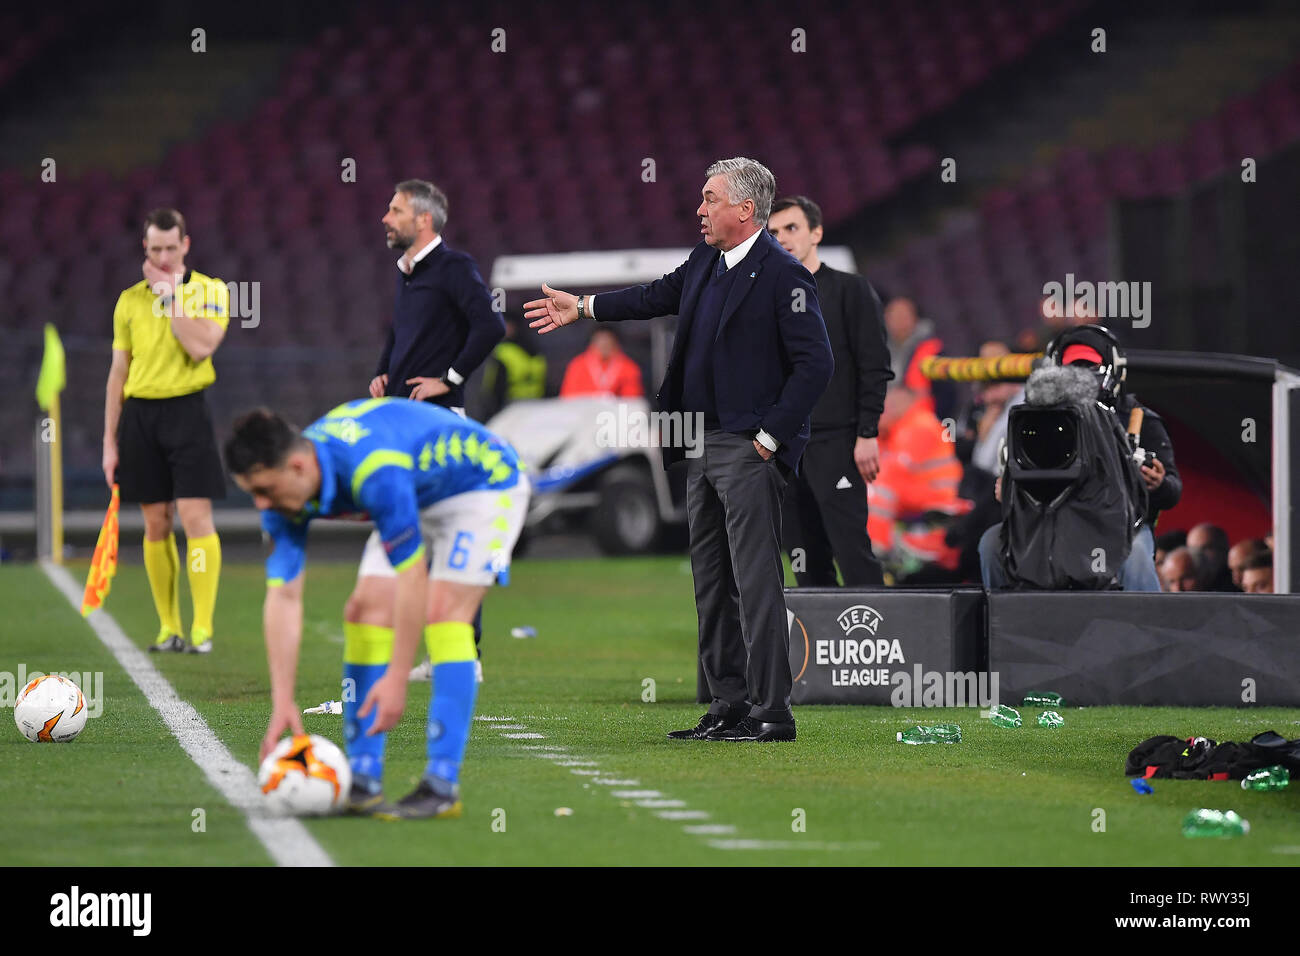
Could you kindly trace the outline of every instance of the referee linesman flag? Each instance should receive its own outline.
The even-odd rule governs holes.
[[[96,544],[89,571],[81,609],[84,617],[101,607],[111,588],[111,581],[116,572],[119,537],[119,527],[118,516],[120,504],[119,485],[113,484],[111,499]]]

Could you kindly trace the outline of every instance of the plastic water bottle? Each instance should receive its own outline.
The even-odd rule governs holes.
[[[1255,771],[1247,775],[1241,782],[1242,790],[1250,790],[1265,791],[1285,789],[1289,784],[1289,771],[1285,766],[1277,765]]]
[[[1064,703],[1062,696],[1054,692],[1044,692],[1032,691],[1024,695],[1022,706],[1027,708],[1042,707],[1055,710],[1060,708]]]
[[[1023,722],[1021,716],[1017,710],[1006,705],[999,705],[991,715],[991,721],[996,726],[1006,728],[1017,728],[1021,727]]]
[[[908,728],[902,732],[896,733],[896,740],[903,743],[913,745],[936,743],[952,744],[961,742],[961,731],[959,725],[946,723],[930,726],[920,725]]]
[[[1206,837],[1232,837],[1243,836],[1249,832],[1249,823],[1232,810],[1222,811],[1205,808],[1193,811],[1186,816],[1182,825],[1182,831],[1185,837],[1193,838]]]
[[[1063,726],[1064,722],[1063,717],[1058,713],[1054,711],[1046,711],[1037,716],[1037,722],[1040,727],[1055,728]]]

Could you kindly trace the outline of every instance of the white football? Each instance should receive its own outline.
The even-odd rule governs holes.
[[[84,696],[78,686],[68,679],[55,675],[45,675],[34,679],[27,684],[17,698],[14,709],[15,724],[28,740],[35,742],[68,742],[76,738],[86,725],[87,713]]]
[[[347,801],[351,785],[350,763],[342,750],[329,740],[318,735],[301,735],[283,739],[260,765],[257,783],[265,796],[268,810],[275,815],[325,815],[339,812]]]

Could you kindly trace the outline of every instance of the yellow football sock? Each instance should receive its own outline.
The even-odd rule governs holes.
[[[151,541],[146,538],[144,542],[144,558],[147,575],[161,628],[160,638],[172,634],[183,636],[180,614],[179,581],[179,558],[174,534],[169,534],[165,540]]]
[[[221,566],[221,548],[218,535],[214,533],[188,540],[187,570],[194,610],[192,632],[196,637],[200,634],[205,638],[213,635],[213,619]]]
[[[395,636],[393,628],[345,621],[343,626],[344,632],[344,663],[359,665],[387,665],[391,658]]]
[[[472,624],[459,622],[440,622],[435,624],[427,624],[424,629],[424,639],[433,665],[448,663],[472,661],[476,659],[476,650],[474,642],[474,629]]]

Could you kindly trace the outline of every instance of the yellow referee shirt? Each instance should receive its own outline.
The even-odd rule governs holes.
[[[171,330],[171,318],[144,279],[121,293],[114,311],[113,349],[130,351],[131,359],[123,397],[153,399],[176,397],[203,389],[215,382],[215,371],[210,357],[194,363]],[[219,323],[224,330],[228,324],[228,288],[220,281],[189,269],[177,293],[186,316],[209,319]]]

